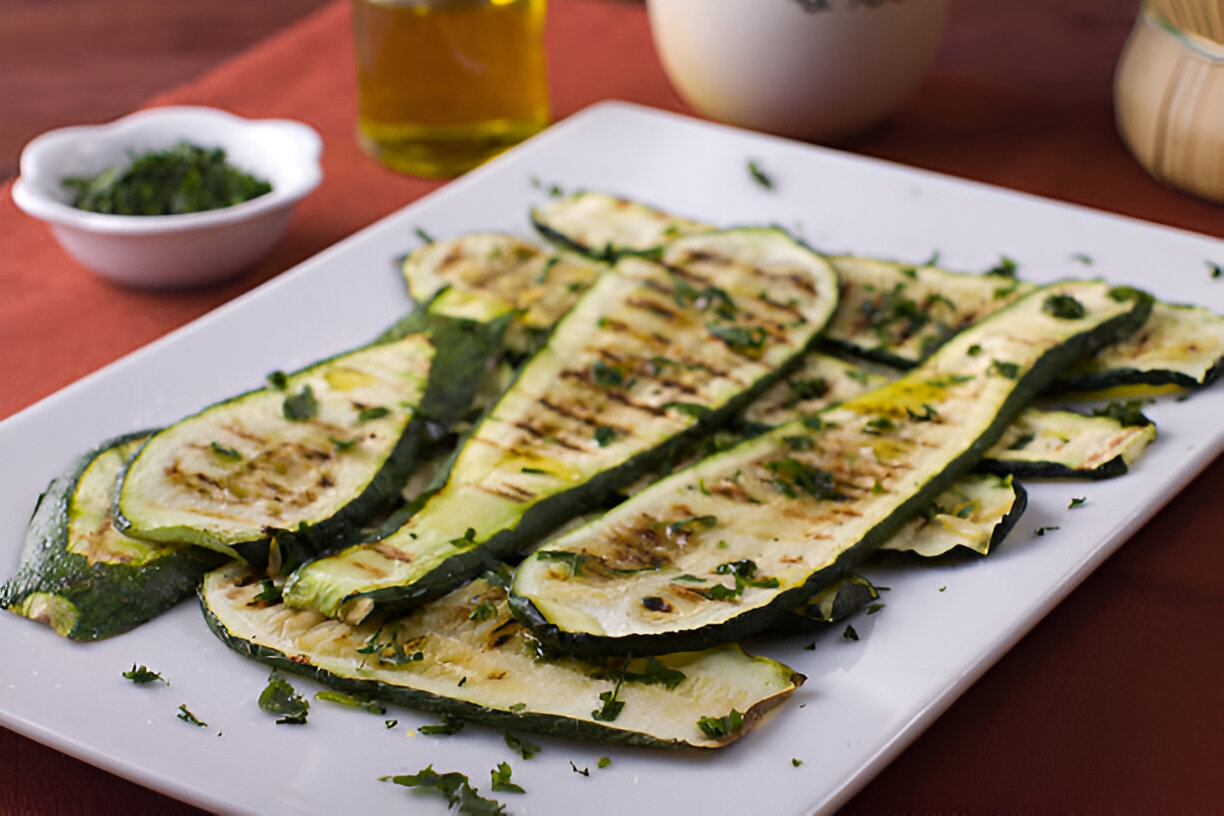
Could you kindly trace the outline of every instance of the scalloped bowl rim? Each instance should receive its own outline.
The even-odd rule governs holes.
[[[72,126],[48,131],[28,142],[20,157],[20,175],[11,186],[14,202],[28,214],[52,224],[96,234],[127,235],[152,235],[214,228],[259,217],[274,210],[293,206],[321,183],[321,137],[311,126],[289,119],[249,119],[215,108],[196,106],[165,106],[145,109],[105,124]],[[126,160],[131,151],[163,150],[182,140],[223,147],[231,163],[273,184],[271,192],[239,204],[202,212],[168,215],[120,215],[89,212],[71,206],[61,183],[66,176],[94,174]],[[275,153],[260,152],[259,147],[277,146]]]

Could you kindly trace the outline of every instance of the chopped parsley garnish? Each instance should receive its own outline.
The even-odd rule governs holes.
[[[1060,529],[1058,526],[1042,526],[1035,529],[1035,535],[1039,537],[1043,536],[1050,532]]]
[[[357,649],[355,653],[374,656],[380,663],[392,665],[402,665],[423,660],[424,656],[422,651],[418,650],[409,652],[406,644],[398,640],[398,635],[401,627],[398,623],[394,623],[389,627],[388,640],[379,642],[383,629],[379,629],[366,641],[366,645]]]
[[[612,761],[610,757],[606,756],[600,756],[596,763],[598,768],[602,769],[610,766]]]
[[[1113,419],[1125,427],[1150,425],[1151,421],[1141,412],[1143,403],[1139,401],[1126,401],[1124,402],[1112,402],[1104,408],[1093,409],[1092,415],[1106,417]]]
[[[346,440],[339,439],[330,435],[328,439],[333,445],[338,453],[349,449],[356,445],[359,440],[359,437],[354,437],[350,439]]]
[[[617,369],[601,361],[596,361],[592,367],[592,379],[595,384],[601,387],[619,387],[625,385],[625,379],[623,374]]]
[[[179,713],[175,716],[182,720],[198,727],[207,727],[207,723],[201,720],[188,710],[185,704],[181,704],[178,708]]]
[[[755,578],[758,568],[755,562],[749,559],[742,559],[732,562],[728,562],[718,565],[715,570],[717,574],[733,576],[735,583],[734,587],[728,587],[722,584],[716,584],[707,589],[697,590],[698,594],[710,600],[721,601],[741,597],[746,587],[767,588],[777,588],[779,584],[777,577]]]
[[[528,760],[532,758],[541,750],[539,746],[526,739],[517,736],[509,732],[504,732],[504,738],[505,742],[508,747],[519,754],[523,759]]]
[[[285,390],[288,386],[288,375],[281,371],[277,370],[268,374],[266,379],[270,386],[277,390]]]
[[[1053,317],[1070,320],[1079,319],[1085,315],[1086,310],[1082,303],[1072,296],[1064,294],[1050,294],[1043,302],[1042,310]]]
[[[1087,501],[1086,497],[1074,497],[1069,501],[1068,509],[1075,509],[1081,507],[1086,504]]]
[[[698,289],[679,277],[674,277],[674,300],[677,305],[683,307],[692,307],[704,311],[712,308],[718,316],[728,320],[733,320],[738,315],[738,310],[733,300],[725,290],[712,284],[708,284],[702,289]]]
[[[1224,276],[1224,269],[1218,264],[1209,260],[1205,262],[1210,271],[1210,277],[1214,279]]]
[[[310,386],[306,384],[298,394],[287,396],[283,403],[283,416],[290,421],[308,421],[317,415],[319,406],[316,398]]]
[[[569,763],[573,772],[577,773],[581,775],[589,777],[590,773],[589,768],[578,768],[575,763],[571,760]]]
[[[772,190],[774,187],[774,183],[771,177],[764,172],[756,160],[750,160],[747,165],[747,168],[750,176],[757,184],[766,189]]]
[[[720,717],[713,717],[703,716],[696,722],[702,732],[712,739],[717,740],[725,739],[737,731],[743,725],[743,715],[733,708],[728,715]]]
[[[259,707],[269,713],[282,715],[275,721],[279,724],[306,724],[309,707],[309,701],[296,692],[292,685],[282,678],[274,669],[269,676],[268,684],[258,698]]]
[[[464,721],[454,717],[444,714],[440,724],[434,724],[422,725],[417,729],[419,733],[432,736],[448,736],[459,732],[465,725]]]
[[[916,421],[931,421],[937,417],[937,413],[931,405],[924,403],[922,406],[922,412],[920,413],[914,411],[907,406],[906,411],[907,415],[912,419]]]
[[[490,601],[486,600],[477,604],[471,611],[468,616],[468,620],[481,621],[487,620],[497,615],[497,605]]]
[[[384,417],[390,413],[389,409],[383,406],[373,406],[360,409],[358,416],[358,422],[364,422],[377,419]]]
[[[283,600],[282,591],[271,579],[264,578],[260,584],[260,590],[251,600],[269,605],[279,603]]]
[[[624,677],[618,677],[614,688],[610,691],[601,692],[598,696],[603,705],[598,709],[592,711],[591,715],[593,719],[604,722],[610,722],[616,720],[624,707],[624,702],[617,699]]]
[[[131,669],[122,673],[123,677],[139,685],[146,684],[159,681],[169,686],[169,683],[160,673],[149,670],[146,666],[142,665],[137,667],[134,663]]]
[[[796,758],[792,758],[791,763],[793,767],[800,767],[803,763],[802,759]]]
[[[384,721],[384,726],[389,730],[395,728],[398,724],[398,719],[388,719]]]
[[[876,613],[882,610],[885,606],[885,604],[881,602],[877,602],[869,605],[866,610],[866,615],[871,615]]]
[[[396,775],[380,777],[380,781],[389,781],[395,784],[407,787],[418,787],[435,790],[445,797],[450,808],[465,816],[501,816],[504,812],[504,805],[494,800],[479,796],[477,789],[473,788],[465,774],[455,772],[438,774],[431,765],[415,774]]]
[[[704,515],[706,516],[691,517],[668,523],[663,526],[666,533],[669,537],[674,537],[682,533],[690,533],[693,525],[699,525],[708,529],[717,525],[717,518],[712,515]]]
[[[500,762],[496,769],[491,770],[491,786],[493,791],[500,791],[520,793],[525,793],[524,789],[511,781],[512,770],[508,763],[504,762]]]
[[[994,373],[999,375],[1008,379],[1015,379],[1019,376],[1020,366],[1016,363],[994,359],[989,368],[990,373]]]
[[[681,402],[669,402],[663,405],[664,409],[677,411],[677,412],[695,419],[699,418],[707,413],[711,410],[708,406],[697,403]]]
[[[883,416],[872,418],[865,425],[863,431],[870,435],[879,435],[881,432],[895,429],[895,424],[890,418]]]
[[[759,350],[764,346],[769,336],[765,328],[758,326],[751,327],[735,326],[721,326],[710,324],[706,327],[713,336],[724,342],[730,348],[737,351]]]
[[[468,527],[463,536],[451,539],[449,543],[455,547],[467,547],[475,544],[476,529]]]
[[[986,275],[1000,276],[1003,277],[1015,278],[1017,271],[1017,263],[1012,259],[1006,256],[1001,256],[998,264],[986,271]]]
[[[546,560],[559,561],[569,566],[571,575],[578,576],[582,574],[582,565],[592,557],[585,554],[562,550],[541,550],[536,553],[536,557],[541,560]]]
[[[1086,266],[1094,264],[1093,258],[1085,253],[1075,253],[1071,255],[1071,260]]]
[[[386,713],[386,708],[382,704],[375,700],[330,689],[325,689],[315,693],[315,699],[323,700],[354,708],[358,708],[373,714],[382,715]],[[386,722],[397,723],[393,720]]]
[[[794,435],[782,437],[782,440],[791,451],[808,451],[814,448],[815,443],[812,437],[807,435]]]
[[[795,378],[784,381],[796,397],[803,400],[824,398],[828,393],[831,387],[826,378],[822,377],[812,378]]]
[[[414,228],[414,233],[423,243],[428,244],[434,243],[434,237],[421,227]]]
[[[842,634],[843,639],[851,641],[859,641],[859,635],[852,625],[847,624]]]
[[[594,439],[600,447],[605,447],[615,440],[618,435],[617,431],[613,428],[601,425],[596,428],[594,434]]]
[[[210,444],[210,448],[213,453],[222,458],[232,461],[240,461],[243,457],[238,451],[232,448],[224,446],[214,440]]]
[[[774,486],[788,498],[796,498],[800,491],[819,499],[840,500],[845,497],[836,490],[832,473],[789,457],[765,463],[765,467],[772,472]]]
[[[91,212],[122,215],[149,216],[191,213],[224,208],[256,198],[271,191],[271,185],[229,164],[223,148],[205,148],[183,141],[166,150],[133,155],[127,167],[111,167],[92,177],[69,177],[62,180],[64,186],[76,191],[71,206]]]

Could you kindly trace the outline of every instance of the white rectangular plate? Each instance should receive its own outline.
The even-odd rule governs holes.
[[[853,620],[862,640],[849,642],[837,631],[751,644],[809,676],[809,681],[755,732],[725,751],[696,754],[619,748],[532,737],[543,750],[527,762],[507,748],[500,733],[472,726],[449,738],[419,736],[410,729],[435,719],[393,708],[394,728],[368,713],[316,702],[306,727],[279,726],[256,705],[268,671],[230,651],[210,634],[193,602],[131,633],[98,644],[73,644],[16,615],[0,615],[0,723],[128,778],[215,811],[261,813],[446,811],[442,801],[377,779],[424,768],[463,772],[487,794],[490,769],[507,760],[527,794],[498,794],[511,813],[547,814],[664,812],[694,798],[724,813],[800,814],[833,809],[873,776],[1050,609],[1218,453],[1224,442],[1224,390],[1216,387],[1184,402],[1165,400],[1147,410],[1162,434],[1132,475],[1102,484],[1031,484],[1029,511],[996,553],[975,562],[865,572],[891,589],[884,613]],[[1219,241],[890,164],[611,102],[585,111],[479,170],[371,227],[222,308],[0,424],[0,575],[16,570],[26,521],[43,486],[79,452],[119,432],[166,424],[222,397],[259,385],[268,371],[287,370],[367,341],[410,307],[393,260],[419,245],[416,227],[438,238],[480,229],[531,235],[527,212],[552,185],[620,194],[722,226],[777,223],[819,248],[920,262],[937,250],[947,268],[981,271],[1010,256],[1029,281],[1095,276],[1148,289],[1162,299],[1224,309],[1224,283],[1212,280],[1205,260],[1224,258]],[[136,687],[120,675],[135,663],[149,665],[171,683]],[[175,718],[182,703],[209,725],[198,729]],[[752,160],[775,181],[767,190],[747,172]],[[313,697],[317,685],[294,678],[297,688]],[[1088,504],[1069,513],[1068,501],[1087,494]],[[1036,538],[1042,525],[1061,529]]]

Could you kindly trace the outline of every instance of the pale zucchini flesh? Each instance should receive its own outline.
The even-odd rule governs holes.
[[[737,646],[663,656],[649,666],[646,660],[589,662],[561,656],[545,656],[507,609],[505,587],[479,578],[399,619],[371,619],[355,627],[311,612],[256,600],[263,583],[239,564],[209,573],[201,590],[201,601],[210,627],[232,649],[288,671],[304,674],[343,691],[432,712],[438,712],[494,727],[649,746],[716,748],[745,735],[766,711],[783,701],[805,678],[778,662],[746,654]],[[728,719],[734,711],[743,717],[725,734],[709,735],[698,724],[703,718]],[[614,718],[599,695],[610,694],[621,706]]]
[[[511,607],[540,639],[570,652],[648,654],[734,639],[760,629],[857,565],[978,461],[1030,399],[1075,358],[1134,330],[1145,317],[1151,303],[1097,282],[1070,282],[1039,290],[954,337],[922,365],[895,382],[817,414],[817,420],[784,425],[660,481],[593,522],[555,540],[520,564],[512,590]],[[1058,317],[1048,309],[1051,299],[1072,298],[1084,308],[1079,318]]]
[[[728,418],[800,359],[836,305],[836,286],[832,271],[824,260],[776,230],[735,230],[696,236],[671,243],[659,262],[625,257],[575,305],[458,452],[448,483],[395,533],[305,565],[288,579],[285,598],[290,603],[356,622],[378,605],[390,608],[424,602],[495,559],[510,557],[571,517],[591,511],[695,435]]]
[[[911,552],[923,557],[934,557],[963,551],[985,556],[1002,541],[1023,512],[1027,503],[1027,494],[1011,477],[980,473],[971,473],[962,476],[933,500],[930,506],[911,519],[879,548],[885,551]]]

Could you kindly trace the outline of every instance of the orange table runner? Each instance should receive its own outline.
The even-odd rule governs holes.
[[[1216,496],[1224,465],[1219,460],[1079,588],[846,807],[846,812],[1219,812],[1224,754],[1224,648],[1224,549],[1216,544],[1224,515]],[[0,196],[0,417],[7,416],[293,266],[350,233],[441,186],[387,171],[363,155],[353,139],[355,101],[347,3],[338,2],[192,83],[156,97],[150,104],[207,104],[248,116],[296,118],[315,126],[325,139],[323,184],[300,208],[286,237],[271,255],[249,272],[224,286],[173,294],[121,290],[92,275],[63,254],[44,227],[16,210],[6,188]],[[1039,0],[1020,13],[992,0],[962,0],[954,4],[948,34],[937,68],[891,125],[846,145],[851,150],[1222,236],[1221,210],[1163,187],[1136,166],[1114,133],[1107,78],[1134,10],[1130,0]],[[555,115],[560,118],[601,99],[616,98],[685,112],[652,51],[645,9],[635,3],[553,0],[547,34]],[[0,813],[161,813],[193,810],[0,729]],[[1080,34],[1080,47],[1008,60],[1006,43]]]

